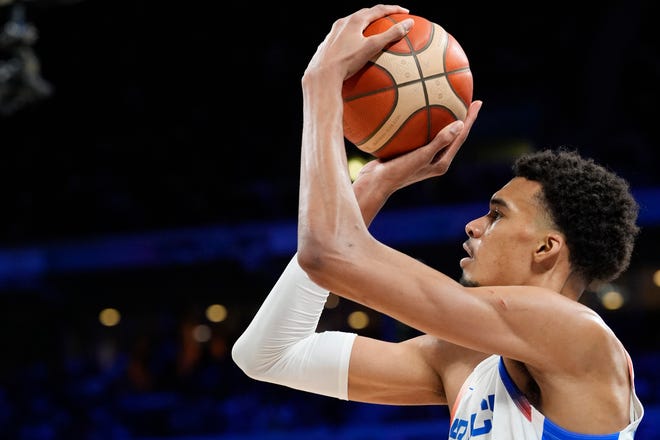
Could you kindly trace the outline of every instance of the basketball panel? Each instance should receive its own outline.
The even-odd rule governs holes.
[[[384,90],[394,88],[397,84],[386,68],[381,67],[380,65],[369,63],[355,74],[344,81],[342,89],[342,98],[346,101],[372,93],[377,93]]]
[[[415,82],[398,88],[397,100],[391,113],[373,135],[368,139],[366,139],[358,145],[361,150],[371,153],[377,150],[387,143],[401,127],[405,123],[415,114],[421,109],[425,108],[427,104],[423,86],[421,82]],[[373,111],[371,107],[364,110]]]
[[[415,58],[411,55],[401,55],[388,52],[382,52],[373,62],[389,73],[393,79],[394,83],[399,84],[403,84],[412,81],[421,80],[420,73]]]
[[[409,46],[408,52],[411,50],[415,52],[423,50],[428,45],[431,40],[433,32],[433,24],[428,20],[418,16],[412,15],[406,15],[398,20],[399,22],[406,18],[413,18],[414,22],[413,26],[404,38]]]
[[[433,24],[433,29],[432,38],[425,50],[417,53],[417,57],[422,73],[422,77],[428,77],[436,75],[441,75],[446,72],[444,59],[448,35],[444,29],[437,24]]]
[[[383,147],[371,153],[378,158],[390,158],[407,152],[419,147],[427,144],[430,139],[429,134],[430,123],[429,120],[429,114],[427,109],[420,109],[409,117],[399,129]]]
[[[446,108],[444,107],[434,106],[429,109],[430,114],[431,128],[431,132],[432,136],[434,136],[447,125],[455,121],[456,119],[455,115]]]
[[[467,114],[467,104],[456,94],[449,81],[447,76],[441,76],[432,78],[425,81],[426,86],[428,93],[429,104],[433,106],[444,107],[449,111],[457,118],[463,120]]]
[[[469,62],[467,56],[462,48],[456,39],[451,35],[447,33],[447,44],[445,56],[445,60],[446,70],[449,72],[460,69],[469,68]]]
[[[471,71],[467,70],[468,71],[459,71],[452,73],[447,76],[448,81],[455,94],[461,99],[466,107],[472,102],[473,92],[473,79]]]
[[[366,95],[360,98],[344,102],[344,112],[343,117],[344,135],[349,141],[358,146],[369,140],[391,113],[397,100],[396,89],[389,89],[378,93]]]

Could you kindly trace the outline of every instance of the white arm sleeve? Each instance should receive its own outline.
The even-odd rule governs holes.
[[[351,350],[356,334],[336,331],[315,332],[329,292],[312,282],[297,262],[295,254],[247,328],[232,347],[232,359],[251,378],[318,394],[348,400],[348,369]]]

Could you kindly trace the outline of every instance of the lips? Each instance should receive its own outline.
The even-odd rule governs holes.
[[[473,258],[473,254],[472,251],[469,246],[467,241],[463,243],[463,248],[466,252],[470,258]]]

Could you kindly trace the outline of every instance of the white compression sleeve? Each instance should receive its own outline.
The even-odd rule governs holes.
[[[297,262],[295,254],[251,322],[232,348],[232,359],[251,378],[318,394],[348,400],[348,369],[351,350],[356,334],[336,331],[315,332],[329,292],[312,282]]]

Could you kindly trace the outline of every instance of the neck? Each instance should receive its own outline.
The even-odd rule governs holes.
[[[571,271],[565,279],[559,291],[562,295],[573,299],[578,300],[586,289],[588,284],[582,277],[577,275],[575,271]]]

